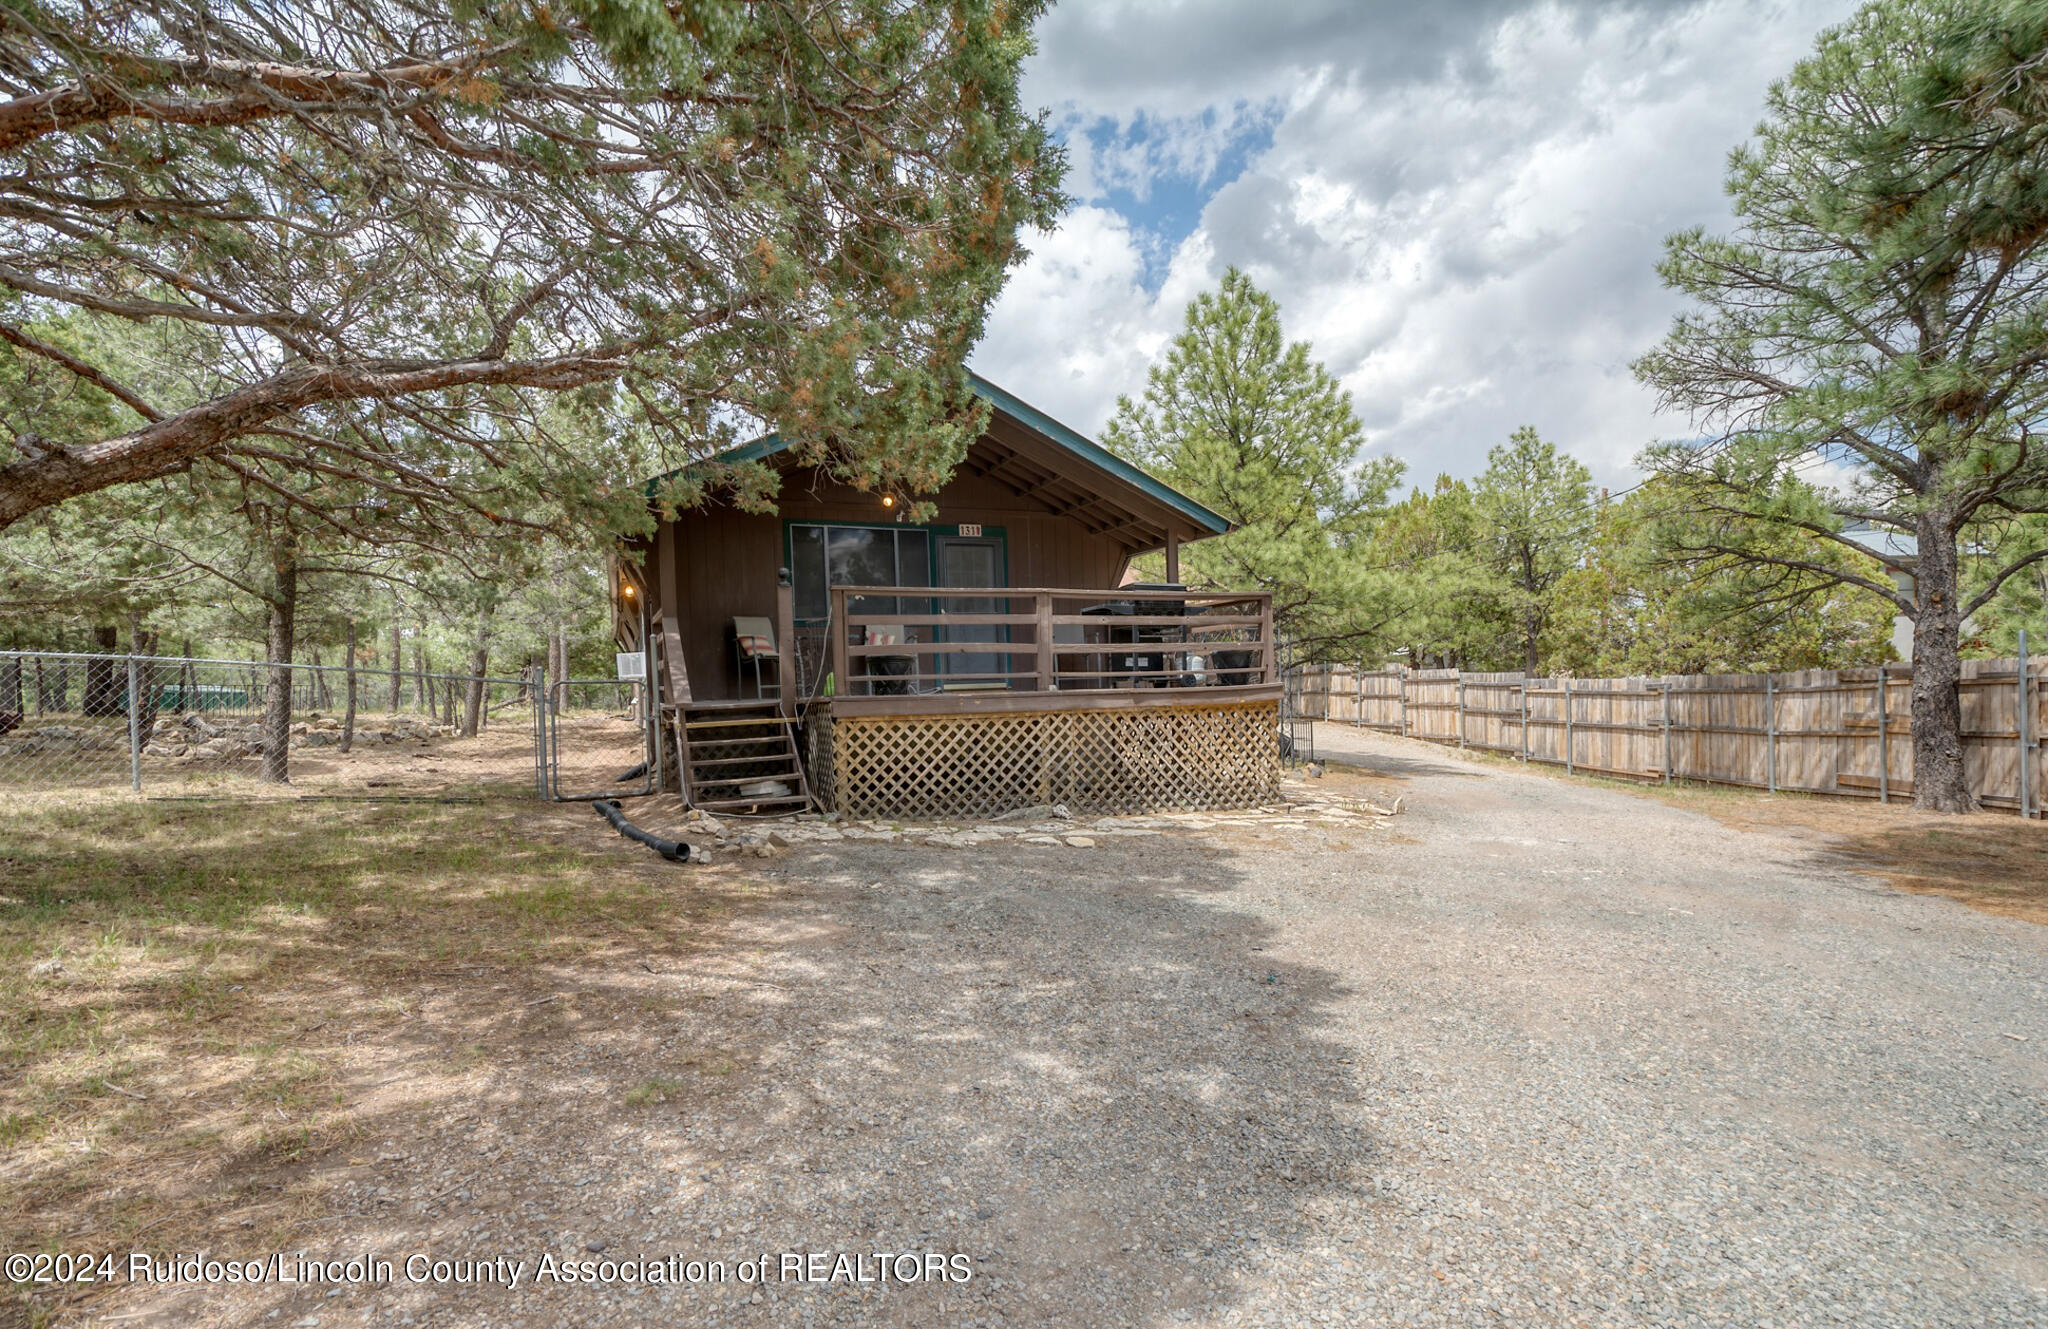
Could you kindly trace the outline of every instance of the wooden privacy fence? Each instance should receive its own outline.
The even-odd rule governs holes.
[[[1909,664],[1859,669],[1622,679],[1528,678],[1523,674],[1317,666],[1301,670],[1300,703],[1305,716],[1610,776],[1668,782],[1675,779],[1879,799],[1910,798],[1913,791],[1910,722],[1912,671]],[[2044,758],[2048,656],[1963,662],[1961,689],[1965,758],[1972,789],[1985,806],[2040,817],[2048,771]]]

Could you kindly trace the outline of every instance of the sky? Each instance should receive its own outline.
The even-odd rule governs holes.
[[[1726,231],[1732,220],[1722,188],[1727,154],[1755,130],[1767,89],[1857,6],[1842,0],[1065,0],[1041,20],[1022,89],[1067,145],[1072,205],[1052,231],[1026,235],[1031,256],[1013,271],[972,360],[977,371],[1077,429],[1096,434],[1183,323],[1187,302],[1236,264],[1280,302],[1287,337],[1304,341],[1350,392],[1373,454],[1403,458],[1412,483],[1479,473],[1489,449],[1525,423],[1587,463],[1603,485],[1627,486],[1644,445],[1693,433],[1683,415],[1660,414],[1628,366],[1656,343],[1683,305],[1655,273],[1666,235],[1695,226]]]

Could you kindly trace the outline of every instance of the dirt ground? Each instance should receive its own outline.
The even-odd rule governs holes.
[[[876,823],[749,857],[676,867],[619,838],[589,810],[489,793],[467,804],[86,800],[0,807],[0,1230],[10,1251],[282,1260],[253,1286],[164,1278],[18,1287],[17,1323],[147,1325],[559,1325],[2001,1324],[2047,1323],[2048,931],[1898,890],[1826,835],[1795,822],[1465,762],[1423,745],[1375,739],[1270,813],[1091,820],[988,838]],[[1994,832],[1982,852],[2021,875],[2040,845]],[[382,1282],[298,1260],[391,1260]],[[1919,872],[1928,828],[1891,813]],[[650,828],[681,830],[680,810],[641,803]],[[765,1253],[776,1277],[740,1283],[737,1270]],[[521,1260],[519,1285],[480,1280]]]
[[[1946,897],[1993,914],[2048,925],[2048,821],[2025,822],[2005,812],[1961,817],[1916,812],[1907,804],[1794,793],[1766,794],[1754,790],[1704,785],[1670,786],[1570,775],[1554,767],[1521,764],[1507,758],[1435,747],[1445,760],[1575,782],[1628,793],[1715,818],[1729,826],[1776,835],[1851,867],[1878,874],[1897,889]],[[1371,764],[1386,743],[1346,726],[1319,723],[1315,731],[1317,748],[1341,769],[1346,762]]]

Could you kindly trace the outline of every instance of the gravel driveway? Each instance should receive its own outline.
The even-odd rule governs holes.
[[[685,969],[620,960],[604,988],[506,1016],[538,1021],[530,1060],[393,1133],[382,1162],[332,1191],[336,1203],[381,1216],[313,1229],[328,1248],[736,1260],[754,1252],[964,1252],[972,1281],[658,1288],[400,1288],[209,1301],[227,1323],[827,1325],[2036,1325],[2048,1323],[2048,931],[1890,889],[1825,862],[1812,847],[1580,782],[1475,766],[1423,744],[1347,735],[1350,756],[1397,779],[1407,805],[1391,831],[1317,818],[1098,837],[1094,847],[1005,842],[961,849],[881,842],[799,847],[758,867],[767,890],[738,894],[718,952]]]

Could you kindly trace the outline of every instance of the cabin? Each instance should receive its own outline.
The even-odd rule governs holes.
[[[1054,804],[1092,813],[1254,806],[1277,798],[1279,685],[1269,596],[1178,585],[1179,547],[1229,531],[1226,519],[978,376],[972,389],[992,406],[988,424],[950,480],[933,496],[934,519],[910,523],[889,497],[855,489],[795,460],[772,434],[746,451],[782,469],[777,513],[763,515],[714,504],[685,512],[614,561],[613,618],[621,650],[642,652],[664,740],[654,751],[662,784],[710,811],[768,814],[816,807],[860,818],[971,818]],[[1132,559],[1163,550],[1167,582],[1132,585]]]

